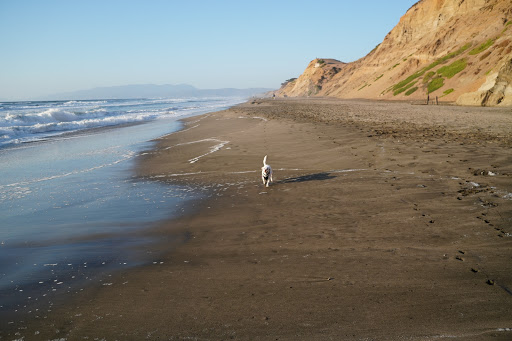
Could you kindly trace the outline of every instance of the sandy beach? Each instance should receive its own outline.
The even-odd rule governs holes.
[[[433,340],[449,338],[459,340],[511,340],[512,332],[512,109],[414,105],[410,103],[327,99],[255,99],[231,109],[186,119],[182,130],[158,139],[154,148],[138,156],[137,176],[148,180],[187,185],[205,198],[189,206],[180,219],[162,222],[144,233],[162,240],[152,249],[151,264],[113,275],[106,283],[90,286],[32,318],[5,325],[0,339],[129,340],[185,340]],[[260,169],[265,154],[274,171],[274,182],[267,188],[261,184]]]

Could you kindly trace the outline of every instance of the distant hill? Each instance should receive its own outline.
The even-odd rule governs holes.
[[[307,67],[303,74],[297,78],[286,81],[276,95],[281,96],[329,96],[343,98],[358,98],[400,100],[426,100],[427,96],[445,101],[455,101],[460,105],[507,106],[512,105],[512,0],[421,0],[411,7],[379,45],[363,58],[350,63],[345,63],[332,59],[315,59]]]
[[[168,84],[164,85],[145,84],[141,85],[131,85],[104,87],[99,87],[90,89],[56,94],[48,96],[44,99],[51,100],[74,100],[97,99],[117,99],[140,98],[156,98],[160,97],[171,98],[194,97],[235,97],[248,97],[264,93],[272,89],[264,88],[236,89],[234,88],[208,89],[199,89],[187,84],[172,85]]]

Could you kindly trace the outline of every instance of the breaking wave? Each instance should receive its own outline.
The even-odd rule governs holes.
[[[25,102],[8,102],[0,103],[0,145],[6,145],[39,140],[64,133],[87,129],[121,125],[131,123],[138,123],[166,117],[180,116],[203,110],[213,110],[230,106],[243,101],[239,98],[208,98],[194,99],[189,98],[185,99],[139,99],[117,100],[77,101]]]

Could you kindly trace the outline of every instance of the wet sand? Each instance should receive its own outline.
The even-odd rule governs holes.
[[[193,339],[298,340],[430,340],[448,338],[460,340],[511,340],[512,330],[512,109],[499,109],[412,105],[404,103],[316,99],[254,100],[226,111],[187,119],[183,130],[159,139],[154,149],[139,156],[138,176],[171,183],[187,184],[192,190],[203,193],[205,199],[190,207],[181,219],[165,222],[147,233],[163,240],[152,251],[155,256],[151,265],[122,272],[108,280],[109,284],[92,286],[31,319],[9,325],[3,332],[3,338],[89,340]],[[266,189],[260,180],[260,168],[265,154],[274,170],[274,183]]]

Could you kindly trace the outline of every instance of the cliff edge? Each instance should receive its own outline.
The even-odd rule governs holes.
[[[452,101],[462,105],[500,106],[512,104],[512,0],[421,0],[411,7],[379,45],[366,56],[352,63],[345,63],[332,59],[314,59],[307,67],[303,74],[296,79],[290,79],[276,92],[277,96],[301,97],[306,96],[328,96],[342,98],[357,98],[399,100],[422,100],[438,98],[443,101]]]

